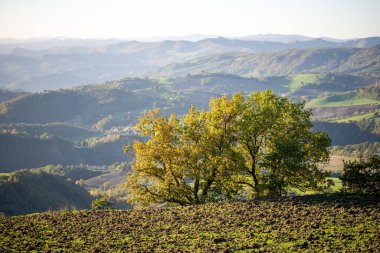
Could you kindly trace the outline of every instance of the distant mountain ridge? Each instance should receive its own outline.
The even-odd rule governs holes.
[[[168,64],[181,63],[216,54],[228,54],[239,52],[245,54],[269,52],[274,53],[286,52],[291,49],[305,49],[316,50],[316,48],[325,49],[338,49],[356,50],[348,48],[369,48],[380,44],[380,37],[374,37],[343,41],[336,41],[321,39],[300,40],[291,42],[265,41],[241,39],[230,39],[222,37],[206,38],[195,42],[183,40],[167,40],[156,42],[122,41],[118,40],[102,41],[68,41],[67,43],[60,41],[48,47],[38,46],[38,43],[50,44],[46,42],[38,42],[28,47],[18,44],[0,44],[0,86],[12,89],[21,89],[29,91],[41,91],[72,87],[79,84],[90,83],[100,83],[105,81],[118,79],[129,76],[147,76]],[[269,60],[263,57],[262,62]],[[326,67],[326,71],[333,71]],[[8,48],[12,46],[12,51]],[[286,38],[290,40],[291,36]]]

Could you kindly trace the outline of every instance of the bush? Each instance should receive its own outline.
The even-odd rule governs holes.
[[[94,210],[98,210],[113,209],[112,206],[112,204],[107,197],[103,197],[99,199],[94,199],[96,200],[92,201],[92,209]]]
[[[380,194],[380,156],[372,156],[366,160],[347,162],[344,163],[344,170],[342,178],[341,177],[345,192],[346,191],[356,193],[376,194]]]

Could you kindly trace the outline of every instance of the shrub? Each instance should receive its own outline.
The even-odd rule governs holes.
[[[344,170],[342,178],[342,183],[345,188],[344,190],[348,192],[358,193],[375,194],[380,194],[380,156],[371,156],[366,160],[347,162],[344,163]]]
[[[95,199],[93,202],[92,200],[92,209],[94,210],[98,210],[113,209],[112,207],[112,203],[110,201],[108,197],[105,196],[99,199]]]

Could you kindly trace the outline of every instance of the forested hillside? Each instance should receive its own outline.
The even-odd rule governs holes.
[[[87,191],[61,176],[48,174],[42,171],[32,172],[26,170],[22,170],[11,174],[5,179],[0,178],[0,208],[0,212],[4,213],[7,215],[17,215],[36,212],[42,212],[50,210],[58,210],[66,208],[79,209],[84,209],[89,208],[92,200],[91,196]]]
[[[87,125],[92,124],[106,115],[119,112],[119,108],[127,108],[124,110],[134,110],[145,106],[149,101],[133,92],[131,92],[127,89],[122,87],[108,88],[107,86],[99,87],[85,87],[69,90],[53,91],[41,93],[35,93],[17,98],[8,102],[0,104],[1,122],[6,123],[14,123],[18,122],[29,123],[45,123],[54,122],[73,121],[79,124]]]
[[[130,160],[132,158],[125,155],[122,150],[123,146],[129,144],[133,139],[133,137],[121,137],[117,136],[113,139],[103,142],[102,141],[96,142],[91,146],[79,147],[68,141],[55,137],[32,137],[27,135],[11,134],[0,134],[0,172],[9,172],[23,168],[32,168],[44,166],[51,164],[57,164],[70,165],[74,164],[107,165]]]

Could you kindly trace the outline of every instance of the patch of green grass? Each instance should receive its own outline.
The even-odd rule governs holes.
[[[343,92],[345,93],[340,93],[335,95],[324,97],[314,99],[308,102],[305,106],[306,108],[317,107],[325,107],[344,106],[360,105],[371,104],[379,104],[380,102],[380,101],[373,100],[371,99],[358,97],[355,92]]]
[[[335,177],[329,177],[331,178],[327,178],[333,181],[335,183],[333,184],[335,185],[331,186],[331,190],[334,192],[340,192],[343,187],[342,182],[343,181],[339,178]]]
[[[336,193],[340,192],[343,186],[342,187],[342,182],[339,178],[335,177],[329,177],[327,179],[333,181],[334,185],[330,186],[330,188],[325,192]],[[317,194],[320,192],[312,190],[302,191],[296,188],[292,188],[290,191],[298,196],[302,196],[309,195]]]
[[[173,83],[173,78],[163,77],[159,77],[157,80],[158,83],[164,85],[174,84]]]
[[[322,79],[326,76],[322,74],[305,73],[307,74],[298,74],[293,76],[290,83],[289,88],[292,92],[293,91],[300,89],[302,87],[312,84],[316,84]]]

